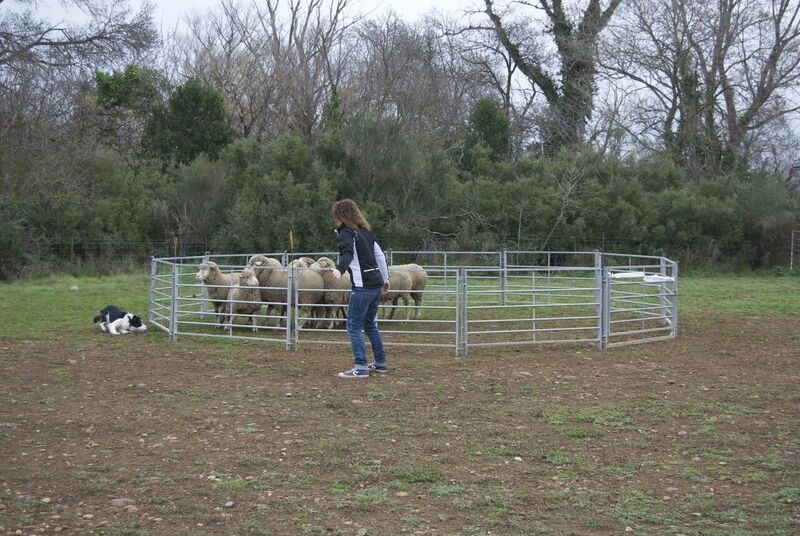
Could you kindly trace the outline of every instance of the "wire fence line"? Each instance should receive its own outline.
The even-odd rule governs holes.
[[[159,239],[131,240],[116,238],[103,240],[78,238],[70,239],[53,239],[45,237],[27,237],[25,241],[25,253],[40,261],[54,265],[68,266],[76,270],[91,270],[94,266],[125,259],[132,263],[147,264],[151,257],[161,258],[202,255],[218,248],[219,244],[214,244],[206,240],[186,239],[176,235]],[[722,243],[714,236],[698,236],[693,253],[684,248],[671,252],[668,247],[661,247],[648,241],[632,240],[628,237],[600,235],[577,238],[573,236],[555,236],[551,237],[560,248],[572,251],[627,251],[635,254],[662,255],[697,264],[697,254],[709,259],[716,258],[720,253],[724,257],[735,257],[742,247],[757,248],[760,243],[743,239],[733,244]],[[544,239],[539,237],[508,237],[498,236],[487,248],[517,250],[528,248],[535,249]],[[409,237],[390,233],[382,237],[382,244],[385,248],[406,249],[420,248],[420,244],[408,244]],[[453,249],[452,240],[445,238],[430,242],[427,249],[445,251]],[[792,263],[789,248],[782,249],[781,259],[775,258],[775,262],[787,260]],[[291,250],[287,239],[285,251]],[[795,248],[794,267],[797,265]],[[791,259],[784,259],[788,253]]]
[[[392,266],[413,262],[423,267],[428,279],[423,290],[401,292],[395,289],[382,306],[378,320],[386,345],[453,349],[456,355],[468,356],[470,349],[508,345],[589,344],[604,348],[672,339],[678,335],[678,263],[663,257],[591,252],[545,251],[449,252],[388,250],[387,257]],[[236,299],[209,299],[210,287],[195,278],[201,263],[213,260],[226,274],[238,274],[251,256],[238,254],[156,258],[151,260],[150,322],[175,340],[179,337],[230,338],[280,344],[288,351],[315,344],[350,344],[345,328],[344,299],[307,301],[307,295],[320,289],[302,287],[299,269],[286,269],[286,282],[276,287],[257,287],[279,297],[266,301],[251,299],[232,307]],[[287,268],[294,255],[281,252],[269,254]],[[337,258],[333,252],[296,253],[296,256]],[[253,312],[237,313],[243,307]]]

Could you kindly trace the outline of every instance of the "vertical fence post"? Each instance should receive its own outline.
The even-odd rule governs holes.
[[[501,300],[502,305],[507,305],[508,279],[508,257],[507,252],[504,248],[500,255],[501,282],[502,302]]]
[[[286,351],[290,351],[292,348],[292,336],[294,333],[294,347],[297,348],[298,340],[296,331],[292,330],[292,323],[291,319],[296,315],[293,314],[294,296],[294,270],[288,268],[287,273],[286,304],[285,312],[286,316],[285,320],[286,334]]]
[[[443,263],[444,277],[443,284],[444,290],[446,290],[448,285],[447,276],[448,272],[447,267],[448,267],[447,260],[447,251],[443,252]]]
[[[179,274],[178,264],[174,262],[172,264],[172,287],[171,294],[169,339],[173,342],[177,340],[178,328],[178,300],[179,286],[178,282]]]
[[[601,322],[602,330],[601,335],[600,348],[607,348],[609,342],[611,323],[611,286],[610,269],[603,264],[602,268],[601,301]]]
[[[201,285],[201,295],[202,299],[200,309],[200,319],[204,321],[206,314],[207,310],[208,298],[208,291],[205,285]],[[207,263],[209,260],[209,252],[205,251],[203,258],[203,263]]]
[[[388,265],[388,266],[392,266],[394,264],[393,257],[393,250],[390,248],[385,252],[387,257]]]
[[[594,256],[594,279],[595,301],[596,305],[595,310],[598,322],[597,343],[598,348],[603,348],[604,322],[605,322],[603,313],[604,309],[603,297],[604,293],[603,271],[604,269],[603,254],[595,249]]]
[[[455,334],[455,346],[456,356],[462,356],[462,334],[461,325],[462,321],[461,300],[460,285],[461,287],[461,275],[460,270],[456,275],[456,288],[454,296],[455,318],[455,324],[454,328]],[[446,279],[446,269],[443,274]]]
[[[152,323],[155,317],[156,297],[157,266],[157,262],[155,257],[151,257],[151,267],[150,274],[151,278],[150,285],[150,304],[148,320]]]
[[[672,325],[671,338],[677,338],[678,322],[678,261],[672,261],[672,274],[673,280],[672,285],[671,308],[671,319]]]
[[[669,309],[670,301],[667,295],[668,285],[664,282],[660,282],[658,286],[660,310],[660,314],[666,318],[671,314],[671,310]],[[660,260],[660,274],[663,278],[667,276],[667,259],[661,255]]]
[[[468,341],[467,337],[468,331],[468,325],[467,310],[468,312],[467,272],[464,267],[459,267],[456,278],[456,303],[457,317],[456,328],[460,344],[457,350],[457,355],[464,357],[468,356]]]
[[[536,318],[537,314],[536,293],[536,271],[535,268],[532,272],[532,280],[531,284],[532,292],[532,300],[531,304],[532,310],[532,341],[535,342],[537,337]]]

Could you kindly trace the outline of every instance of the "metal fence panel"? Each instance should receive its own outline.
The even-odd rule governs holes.
[[[400,294],[397,304],[382,304],[378,320],[386,346],[452,348],[457,355],[468,355],[470,347],[555,344],[593,344],[602,348],[669,339],[678,335],[677,263],[662,257],[586,252],[546,252],[510,251],[502,252],[392,252],[386,256],[396,264],[415,262],[425,267],[428,282],[424,291]],[[255,313],[231,315],[229,299],[209,299],[211,288],[194,278],[201,263],[213,259],[223,272],[235,278],[252,255],[206,255],[151,260],[150,322],[174,340],[179,336],[244,339],[283,344],[287,351],[309,344],[349,344],[344,324],[343,306],[331,302],[299,307],[304,289],[298,288],[296,270],[288,269],[286,287],[258,287],[262,290],[282,291],[283,302],[239,302],[255,306]],[[271,253],[266,255],[280,260],[283,266],[304,254]]]

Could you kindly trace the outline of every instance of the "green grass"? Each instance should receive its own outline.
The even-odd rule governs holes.
[[[159,389],[149,379],[147,391],[125,387],[130,380],[112,388],[147,408],[150,401],[176,408],[175,419],[242,408],[259,415],[220,421],[220,430],[199,430],[217,449],[194,455],[163,449],[151,463],[128,464],[101,457],[72,471],[74,489],[99,503],[125,489],[137,494],[137,505],[160,514],[204,520],[203,508],[213,508],[234,495],[236,503],[224,528],[236,534],[356,534],[360,526],[334,529],[344,517],[367,525],[363,534],[395,533],[369,527],[369,519],[399,520],[408,532],[453,522],[448,534],[612,533],[631,525],[637,534],[790,534],[800,499],[796,467],[785,453],[790,436],[791,389],[761,384],[758,377],[734,387],[741,377],[700,392],[689,374],[674,385],[666,381],[676,369],[659,355],[658,345],[603,353],[570,348],[563,351],[581,374],[589,359],[599,359],[609,374],[616,374],[615,364],[633,365],[650,383],[616,397],[588,398],[575,382],[551,383],[557,376],[547,373],[549,355],[503,353],[489,376],[482,360],[461,360],[445,374],[429,376],[424,353],[404,356],[402,373],[360,387],[340,384],[311,391],[298,380],[287,399],[282,382],[303,378],[309,364],[287,357],[257,365],[242,351],[258,347],[251,343],[205,339],[195,344],[204,350],[191,359],[193,375],[214,380],[208,384],[187,383]],[[112,302],[146,316],[148,281],[146,276],[116,276],[100,278],[56,278],[3,286],[9,298],[0,305],[0,338],[45,338],[65,332],[77,358],[100,340],[115,345],[90,322],[96,310]],[[681,305],[701,320],[729,314],[797,314],[797,306],[785,304],[800,295],[800,277],[756,276],[689,277],[681,280]],[[85,386],[83,370],[62,359],[44,363],[39,377],[7,404],[9,428],[0,429],[0,446],[7,451],[26,450],[35,455],[31,434],[36,414],[50,420],[61,411],[62,401],[75,403]],[[307,428],[300,447],[285,444],[282,433],[272,430],[273,414],[290,429],[296,419],[316,423],[325,434]],[[769,422],[768,439],[752,447],[740,432],[740,423]],[[351,456],[387,447],[393,450],[381,461],[351,464]],[[285,523],[282,530],[267,531],[251,507],[263,503],[266,517]],[[205,500],[197,510],[185,506],[181,498],[187,487]],[[340,419],[353,399],[361,402],[358,420]],[[25,506],[43,517],[45,509],[33,494]],[[162,437],[148,418],[136,432]],[[144,528],[98,528],[110,534],[137,533]],[[534,372],[527,376],[507,374],[522,362]],[[217,474],[217,482],[191,481],[188,475]],[[684,382],[692,388],[675,396],[661,396],[661,390],[679,390]],[[146,338],[168,344],[164,333],[152,329]],[[279,464],[275,456],[286,446],[290,456]],[[17,357],[9,362],[21,371],[27,358]],[[76,428],[80,452],[89,440]],[[737,488],[718,497],[705,490]],[[110,421],[113,431],[127,431],[120,421]],[[27,310],[46,310],[49,314],[32,318]],[[13,467],[8,467],[9,479],[18,478]],[[400,400],[414,401],[412,412]],[[334,419],[344,427],[322,425]],[[228,465],[218,463],[221,456],[233,461]],[[18,525],[36,525],[35,517]]]
[[[68,332],[72,333],[91,332],[92,327],[99,330],[92,322],[94,315],[106,305],[113,304],[147,319],[149,304],[149,276],[144,274],[101,277],[50,277],[25,282],[3,283],[0,287],[5,297],[0,303],[0,339],[21,338],[33,340],[46,339],[54,332]],[[31,315],[31,310],[44,313]]]
[[[395,476],[402,481],[410,483],[437,483],[442,479],[442,475],[440,473],[423,468],[388,467],[387,471]]]
[[[98,310],[112,303],[143,317],[148,317],[150,283],[148,274],[95,277],[52,276],[34,280],[0,284],[5,299],[0,304],[0,338],[44,339],[57,332],[92,333],[92,319]],[[750,274],[745,276],[725,275],[691,275],[680,278],[679,285],[679,313],[700,310],[711,310],[722,316],[800,314],[800,277],[763,274]],[[510,310],[472,309],[472,316],[491,314],[500,318]],[[473,302],[496,301],[498,293],[487,291],[486,296],[475,296]],[[206,344],[222,345],[229,344],[223,339],[207,339]],[[432,310],[424,314],[431,318],[441,316],[445,312]],[[431,292],[436,292],[437,284],[432,280],[430,287]],[[46,314],[32,315],[28,311],[46,311]]]
[[[749,315],[767,316],[793,314],[800,314],[800,277],[792,276],[786,277],[764,274],[750,274],[738,276],[728,275],[724,276],[716,275],[690,276],[679,278],[679,311],[710,310],[717,312],[722,315],[731,317]]]

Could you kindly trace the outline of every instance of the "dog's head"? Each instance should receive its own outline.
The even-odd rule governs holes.
[[[137,332],[147,332],[147,327],[142,321],[140,317],[136,315],[131,315],[129,320],[130,328],[129,326],[130,331]]]

